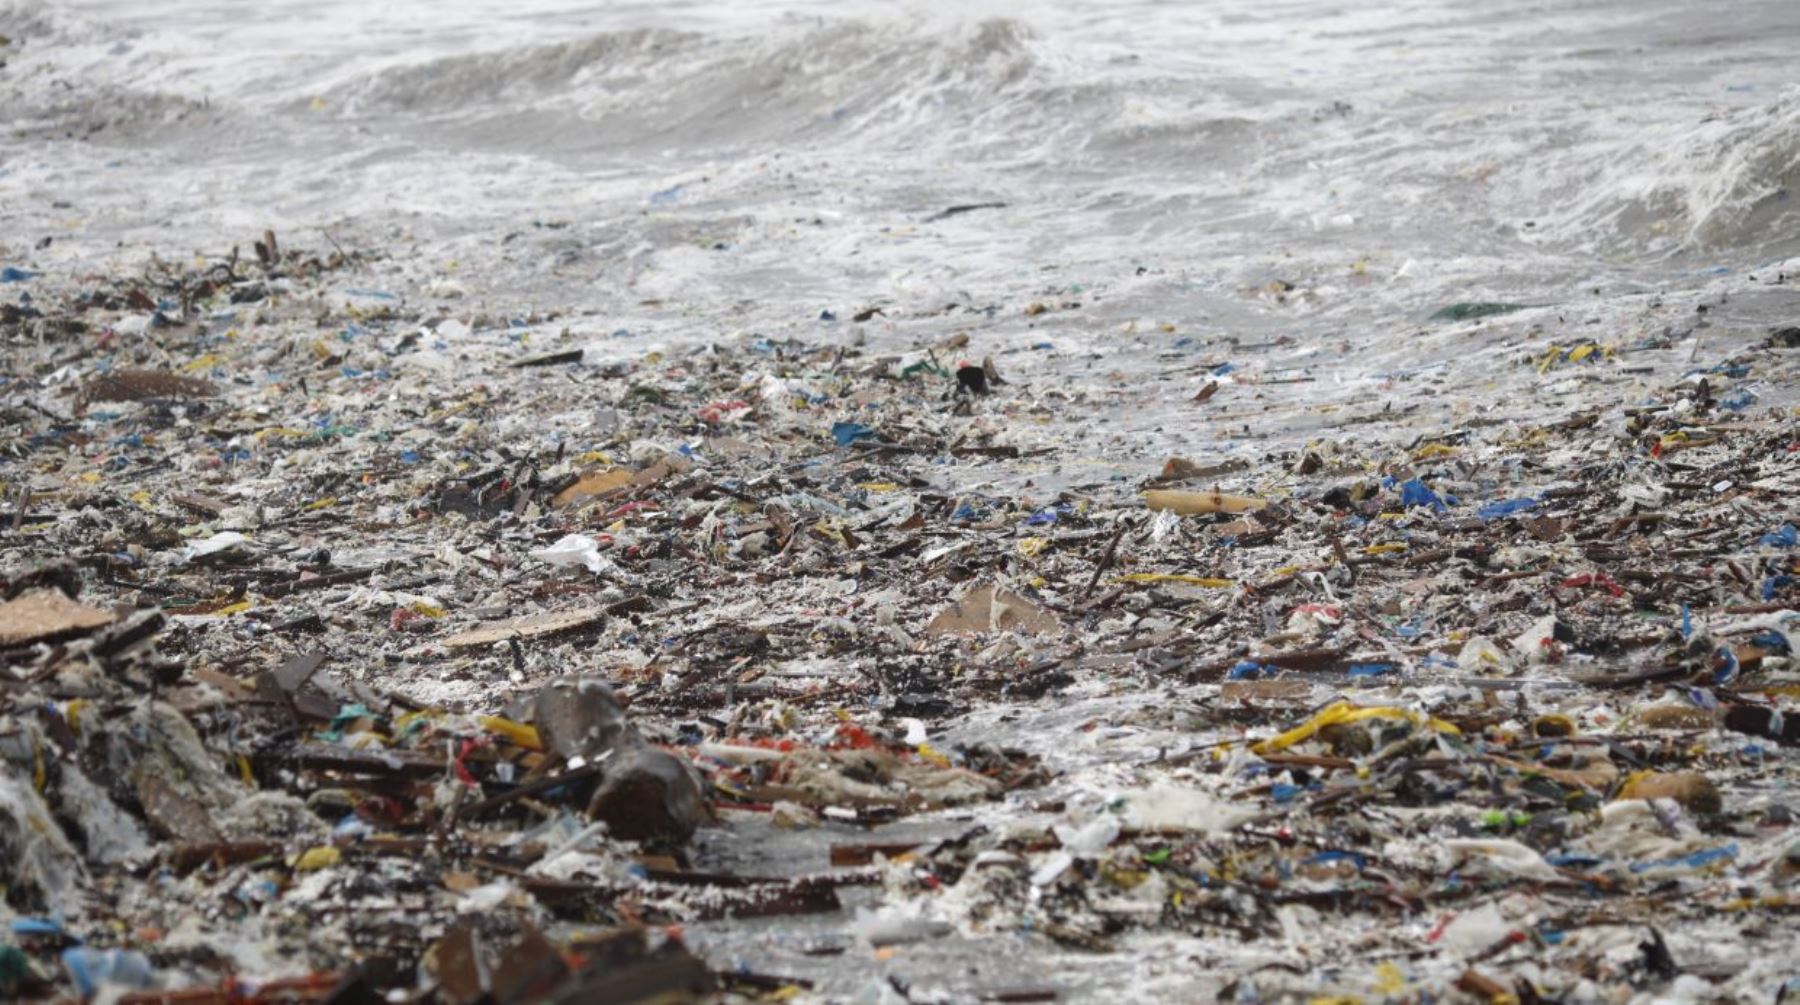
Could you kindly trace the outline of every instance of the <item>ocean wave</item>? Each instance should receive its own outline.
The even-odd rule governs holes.
[[[447,57],[374,71],[345,82],[321,97],[325,106],[344,118],[405,119],[442,126],[464,120],[498,125],[494,116],[519,113],[538,126],[544,141],[566,147],[573,129],[593,144],[698,146],[851,134],[902,133],[938,119],[961,119],[965,125],[1005,107],[1007,91],[1026,87],[1039,73],[1030,31],[1022,22],[999,19],[970,24],[946,31],[918,31],[860,21],[836,21],[767,36],[737,37],[662,30],[607,32],[564,43]],[[528,130],[500,130],[507,145],[529,141]]]
[[[1584,152],[1584,165],[1573,172],[1578,187],[1552,223],[1555,234],[1570,242],[1590,241],[1608,254],[1661,257],[1715,254],[1728,251],[1766,257],[1787,257],[1800,248],[1800,87],[1767,104],[1713,115],[1685,130]]]
[[[46,38],[52,35],[52,26],[45,12],[39,4],[12,3],[0,3],[0,34],[17,43],[25,40]]]

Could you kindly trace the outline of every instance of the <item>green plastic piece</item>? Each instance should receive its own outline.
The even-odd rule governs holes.
[[[1505,314],[1527,308],[1532,305],[1500,302],[1461,302],[1444,307],[1430,316],[1430,320],[1445,321],[1459,321]]]

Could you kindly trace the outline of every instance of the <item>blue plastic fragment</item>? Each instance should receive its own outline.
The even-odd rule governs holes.
[[[837,422],[832,427],[831,434],[837,446],[842,447],[847,447],[860,440],[876,438],[877,434],[873,428],[859,423],[847,422]]]
[[[1227,679],[1236,681],[1260,678],[1269,669],[1254,661],[1246,660],[1235,664],[1227,673]]]
[[[1773,600],[1780,591],[1791,585],[1794,581],[1794,576],[1783,574],[1769,576],[1762,585],[1761,592],[1762,599],[1766,601]]]
[[[1765,546],[1792,548],[1800,546],[1800,532],[1791,524],[1784,524],[1778,530],[1764,535],[1760,538],[1758,543]]]
[[[1477,514],[1483,521],[1502,518],[1529,511],[1536,508],[1540,501],[1532,496],[1486,504],[1479,508]]]
[[[1698,687],[1690,687],[1684,690],[1684,696],[1696,707],[1711,711],[1719,709],[1719,702],[1717,697],[1710,689]]]
[[[1740,389],[1718,400],[1722,408],[1731,411],[1744,411],[1754,404],[1759,397],[1753,392],[1747,389]]]
[[[1681,635],[1684,641],[1691,639],[1694,631],[1691,609],[1688,604],[1683,603],[1681,609],[1682,614]]]
[[[1781,633],[1773,630],[1766,630],[1752,636],[1749,643],[1762,649],[1772,655],[1790,655],[1790,647],[1787,637]]]
[[[654,192],[650,197],[651,204],[658,205],[664,205],[672,203],[678,200],[685,185],[678,183],[668,188]]]
[[[1571,852],[1564,853],[1548,853],[1543,856],[1546,862],[1555,868],[1588,868],[1601,864],[1604,860],[1598,857],[1586,854]]]
[[[1713,675],[1713,684],[1718,685],[1725,685],[1736,679],[1740,671],[1740,665],[1733,649],[1729,646],[1720,646],[1715,650],[1714,658],[1718,666]]]
[[[1056,524],[1060,518],[1073,512],[1073,507],[1066,503],[1064,503],[1034,511],[1024,522],[1024,526],[1044,526]]]
[[[28,281],[36,277],[39,273],[11,266],[0,268],[0,283],[15,283]]]
[[[1378,662],[1350,664],[1347,674],[1351,677],[1369,677],[1378,676],[1395,671],[1397,667],[1394,663]]]
[[[1347,861],[1352,863],[1359,872],[1365,869],[1367,861],[1364,855],[1348,851],[1332,849],[1318,852],[1304,860],[1304,864],[1311,865]]]
[[[36,936],[59,936],[65,933],[61,925],[51,919],[32,917],[15,918],[10,925],[12,935],[25,937]]]
[[[1699,868],[1717,862],[1735,859],[1740,851],[1736,842],[1724,846],[1700,851],[1681,857],[1634,863],[1629,867],[1633,873],[1640,873],[1662,868]]]
[[[1229,362],[1225,362],[1213,368],[1211,372],[1215,376],[1223,376],[1231,373],[1235,371],[1235,365]]]
[[[61,961],[83,1000],[91,1000],[102,984],[111,984],[133,989],[150,987],[154,983],[155,970],[148,958],[140,952],[116,949],[99,950],[82,947],[73,947],[63,952]]]
[[[1305,791],[1304,787],[1285,783],[1273,783],[1269,792],[1276,803],[1289,803]]]
[[[1440,513],[1445,511],[1451,506],[1457,505],[1458,501],[1454,496],[1436,493],[1419,479],[1415,478],[1401,484],[1402,504],[1404,508],[1427,506]]]

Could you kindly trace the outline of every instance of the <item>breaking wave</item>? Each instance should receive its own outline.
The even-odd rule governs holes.
[[[1800,250],[1800,89],[1791,90],[1767,105],[1712,116],[1679,133],[1631,142],[1622,149],[1590,154],[1588,172],[1554,226],[1568,240],[1590,239],[1610,253],[1656,257],[1717,254],[1729,251],[1779,259]]]
[[[1015,107],[1008,99],[1041,79],[1031,31],[1020,21],[989,20],[946,32],[908,32],[859,21],[834,22],[770,37],[730,37],[662,30],[608,32],[569,42],[495,52],[451,56],[378,71],[342,84],[324,98],[342,116],[377,119],[411,118],[440,126],[470,121],[496,127],[499,145],[514,147],[537,140],[562,149],[574,145],[700,148],[852,135],[904,137],[921,127],[968,127]],[[501,118],[522,114],[523,128],[506,128]]]

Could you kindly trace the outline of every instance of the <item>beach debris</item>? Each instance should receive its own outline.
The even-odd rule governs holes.
[[[1053,613],[1014,591],[994,585],[976,586],[938,613],[927,626],[927,631],[934,634],[982,633],[996,631],[1016,631],[1032,634],[1053,633],[1060,630],[1060,623]]]
[[[850,1000],[904,997],[870,966],[1006,951],[1137,967],[1148,945],[1234,946],[1190,965],[1240,1000],[1753,998],[1792,937],[1800,823],[1781,795],[1800,767],[1794,650],[1800,619],[1794,372],[1780,337],[1712,331],[1717,357],[1695,361],[1594,326],[1556,340],[1505,304],[1455,304],[1441,321],[1482,320],[1511,355],[1478,385],[1463,371],[1334,376],[1335,398],[1291,338],[1170,345],[1167,373],[1102,368],[1080,351],[1072,283],[1005,303],[845,308],[864,328],[821,323],[816,303],[788,329],[638,343],[639,324],[577,344],[565,321],[449,296],[438,274],[346,253],[309,254],[297,233],[246,256],[104,278],[42,273],[0,319],[19,361],[0,410],[0,995],[198,1002]],[[1080,996],[1050,973],[995,977],[993,1001]],[[1420,353],[1462,351],[1466,328],[1417,325]],[[1258,282],[1259,304],[1292,311],[1305,287]]]

